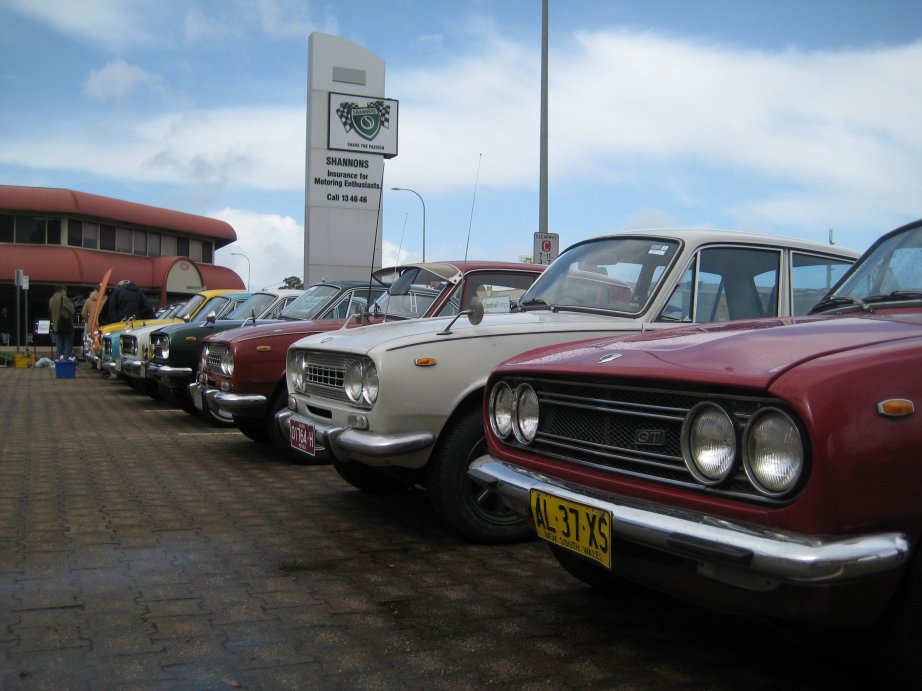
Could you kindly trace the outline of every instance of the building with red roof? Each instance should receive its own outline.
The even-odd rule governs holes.
[[[155,305],[163,305],[183,299],[203,289],[244,289],[244,281],[228,268],[214,265],[215,250],[236,241],[236,233],[230,224],[217,219],[66,189],[0,185],[0,338],[9,333],[9,343],[16,344],[16,270],[28,277],[27,301],[21,305],[21,343],[25,345],[25,334],[32,329],[26,321],[47,318],[48,301],[56,284],[65,285],[78,307],[86,296],[111,268],[111,284],[127,279],[139,286]]]

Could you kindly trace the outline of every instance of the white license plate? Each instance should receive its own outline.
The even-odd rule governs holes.
[[[315,427],[309,423],[305,423],[291,418],[290,423],[290,440],[291,446],[311,456],[315,456]]]

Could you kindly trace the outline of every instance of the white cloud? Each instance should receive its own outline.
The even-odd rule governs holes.
[[[873,199],[873,207],[895,214],[918,210],[918,180],[922,178],[922,84],[915,74],[922,61],[922,43],[838,52],[762,52],[718,46],[649,33],[600,31],[583,33],[552,51],[550,67],[550,169],[552,186],[574,188],[610,183],[623,191],[630,184],[658,185],[676,199],[693,199],[701,175],[723,174],[732,183],[737,172],[749,177],[746,199],[733,200],[740,219],[776,215],[794,219],[808,215],[835,221],[855,212],[856,199]],[[400,155],[386,164],[388,181],[425,182],[424,194],[472,190],[481,154],[479,188],[532,189],[537,187],[539,62],[536,50],[486,31],[472,45],[470,54],[449,62],[408,69],[390,67],[388,95],[400,98]],[[82,170],[104,178],[245,189],[300,191],[303,187],[305,113],[302,102],[284,106],[246,106],[174,111],[128,122],[100,119],[77,131],[69,119],[0,141],[0,162],[21,167]],[[123,90],[150,83],[151,76],[125,63],[109,63]],[[258,6],[264,31],[292,8],[271,3]],[[94,93],[102,95],[119,91],[98,85]],[[760,180],[775,185],[770,193],[759,190]],[[663,171],[651,179],[649,170]]]
[[[137,90],[146,87],[150,88],[157,87],[162,83],[161,77],[148,72],[139,66],[130,64],[121,58],[113,58],[102,68],[98,70],[91,70],[90,74],[82,86],[82,91],[88,98],[99,101],[105,101],[125,98]]]
[[[132,45],[148,45],[159,41],[156,18],[163,15],[163,4],[155,0],[133,0],[129,2],[113,2],[109,0],[82,0],[78,3],[71,0],[7,0],[8,7],[49,26],[59,33],[108,50],[117,51]]]
[[[238,241],[217,251],[215,258],[217,264],[231,268],[246,281],[249,272],[251,289],[274,288],[281,286],[284,279],[290,276],[303,277],[303,226],[292,218],[227,207],[208,215],[227,222],[236,230]],[[240,253],[248,257],[236,256],[231,253]]]
[[[250,289],[276,288],[281,286],[285,278],[292,276],[303,278],[303,251],[304,235],[303,226],[291,217],[271,214],[262,214],[248,210],[227,207],[208,215],[228,223],[236,230],[238,241],[216,251],[215,263],[233,269],[246,284],[249,273]],[[419,253],[400,249],[398,256],[399,245],[384,239],[382,243],[382,267],[421,261]]]

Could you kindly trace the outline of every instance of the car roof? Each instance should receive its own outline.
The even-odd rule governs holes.
[[[812,252],[831,254],[856,258],[860,256],[860,252],[839,246],[785,237],[731,230],[688,228],[659,228],[618,232],[586,239],[573,244],[566,251],[580,245],[601,239],[624,237],[637,237],[668,238],[696,245],[743,242],[771,247],[783,247]]]

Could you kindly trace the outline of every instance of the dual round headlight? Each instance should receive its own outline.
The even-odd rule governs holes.
[[[370,362],[356,360],[349,363],[346,368],[343,385],[347,396],[352,403],[363,405],[373,405],[377,399],[379,388],[379,383],[377,370],[374,364]]]
[[[522,384],[513,389],[505,382],[499,382],[492,389],[489,401],[489,417],[492,430],[500,439],[505,439],[512,435],[521,443],[528,444],[532,442],[537,434],[539,422],[539,403],[537,393],[529,384]]]
[[[228,348],[222,353],[221,357],[220,366],[223,373],[228,376],[232,376],[234,371],[234,358],[232,349]]]
[[[777,497],[789,493],[797,486],[804,469],[804,444],[799,428],[787,414],[778,409],[768,408],[761,410],[751,418],[741,440],[733,419],[722,407],[711,403],[702,403],[691,409],[683,425],[681,439],[683,455],[689,471],[700,482],[706,485],[719,485],[736,472],[741,460],[747,476],[755,488],[764,495]]]

